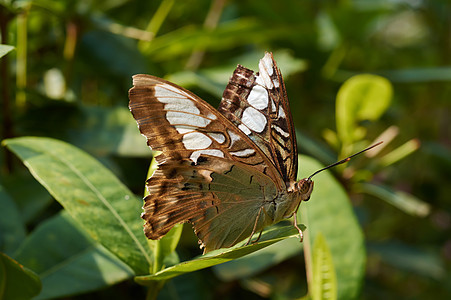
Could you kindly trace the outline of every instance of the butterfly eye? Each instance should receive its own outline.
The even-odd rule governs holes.
[[[311,198],[310,197],[313,187],[313,181],[309,179],[304,179],[298,182],[298,192],[300,193],[302,201],[307,201]]]
[[[311,181],[305,180],[307,181],[303,181],[302,184],[301,188],[301,192],[304,194],[308,192],[310,188]]]

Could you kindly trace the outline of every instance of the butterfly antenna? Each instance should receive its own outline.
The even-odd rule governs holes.
[[[351,158],[356,156],[373,148],[383,143],[383,141],[382,141],[375,144],[348,157],[332,164],[325,167],[315,172],[310,176],[308,177],[308,181],[310,181],[312,177],[321,172],[325,170],[333,167],[344,163],[349,161]]]

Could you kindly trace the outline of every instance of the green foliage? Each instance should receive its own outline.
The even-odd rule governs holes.
[[[5,144],[21,158],[37,180],[49,191],[51,195],[61,203],[69,214],[83,226],[93,239],[100,242],[110,251],[115,254],[132,268],[136,274],[145,274],[149,271],[151,263],[150,257],[145,249],[147,242],[141,231],[142,222],[136,217],[140,210],[140,201],[109,171],[87,154],[65,143],[47,138],[23,137],[5,141]]]
[[[67,212],[64,211],[43,222],[24,240],[20,248],[15,254],[15,258],[37,273],[42,283],[43,288],[37,299],[45,299],[65,296],[92,291],[117,283],[133,276],[134,272],[120,260],[100,244],[91,239],[84,229],[71,218]]]
[[[139,276],[134,280],[145,285],[154,285],[151,281],[166,280],[179,275],[201,269],[241,257],[289,237],[295,236],[295,231],[293,227],[264,231],[260,242],[243,247],[246,240],[229,250],[212,252],[198,259],[165,268],[165,262],[174,252],[179,240],[182,227],[178,226],[160,240],[147,243],[142,231],[142,221],[138,218],[140,202],[109,171],[87,154],[68,144],[53,139],[33,137],[23,137],[4,141],[5,145],[20,157],[33,175],[65,209],[63,213],[46,222],[25,240],[14,255],[40,275],[45,287],[40,297],[55,297],[88,291],[126,279],[133,275],[153,274],[149,276]],[[74,278],[78,279],[78,284],[66,287]],[[154,162],[150,169],[150,175],[155,167]],[[55,256],[46,256],[51,251]],[[4,222],[6,229],[8,224]]]
[[[257,251],[284,239],[290,237],[296,237],[297,231],[291,226],[287,227],[269,229],[264,231],[259,241],[250,245],[244,245],[248,241],[243,241],[232,247],[226,250],[220,249],[212,251],[202,257],[181,263],[167,268],[148,276],[139,276],[134,279],[139,283],[145,285],[154,280],[166,280],[187,273],[195,271],[233,260]],[[259,235],[255,234],[254,239]]]
[[[365,137],[366,135],[365,129],[358,124],[361,122],[367,120],[373,121],[379,119],[389,106],[393,92],[390,82],[386,79],[379,76],[366,74],[362,75],[357,75],[347,80],[342,86],[337,94],[336,107],[336,113],[337,133],[340,140],[343,144],[348,145]]]
[[[337,299],[426,298],[449,299],[451,207],[449,202],[450,188],[451,152],[449,148],[449,100],[450,91],[449,37],[451,2],[442,0],[422,1],[223,1],[88,1],[0,0],[0,118],[3,139],[19,136],[41,136],[45,139],[27,138],[9,139],[6,143],[28,167],[32,174],[4,146],[0,151],[0,248],[3,264],[21,276],[3,287],[29,281],[30,290],[16,290],[15,298],[30,298],[40,291],[36,275],[19,267],[15,261],[36,273],[43,287],[37,298],[58,298],[85,293],[90,297],[114,299],[154,297],[169,299],[177,295],[183,299],[257,297],[286,299],[312,297],[312,282],[307,280],[315,254],[313,240],[320,231],[326,240],[320,244],[323,254],[328,246],[336,276]],[[261,243],[226,250],[192,259],[201,253],[190,228],[180,225],[159,241],[147,241],[142,233],[141,196],[151,155],[127,108],[127,91],[131,85],[131,74],[145,73],[166,78],[189,89],[216,106],[229,77],[238,63],[255,70],[264,51],[272,51],[284,76],[300,151],[319,160],[319,164],[304,156],[300,160],[300,172],[306,177],[317,169],[382,140],[382,145],[332,170],[337,181],[327,171],[314,177],[315,189],[310,201],[301,205],[297,220],[306,225],[305,239],[302,244],[282,227],[268,228]]]

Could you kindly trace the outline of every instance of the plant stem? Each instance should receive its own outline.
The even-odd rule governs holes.
[[[216,0],[213,1],[209,11],[204,22],[203,26],[207,31],[211,31],[216,28],[223,10],[226,0]],[[205,50],[202,46],[193,52],[186,65],[186,68],[190,70],[197,70],[205,54]]]
[[[27,80],[27,72],[26,74],[27,66],[27,27],[28,11],[28,7],[25,7],[17,16],[17,41],[16,74],[16,85],[17,89],[16,94],[16,106],[20,109],[24,109],[26,101],[26,95],[25,91]]]
[[[160,291],[164,285],[166,281],[164,280],[162,281],[154,281],[153,284],[148,287],[148,291],[146,296],[146,300],[153,300],[157,299],[157,297]]]
[[[174,4],[174,0],[163,0],[147,26],[146,31],[151,34],[150,39],[140,40],[138,43],[138,48],[143,52],[147,51],[150,45],[151,40],[156,36],[161,26],[166,19],[171,9]]]
[[[69,20],[66,26],[66,36],[63,53],[64,58],[66,62],[65,74],[66,86],[70,84],[71,80],[74,60],[75,53],[77,45],[80,30],[78,22],[75,20]]]
[[[8,55],[5,55],[0,61],[0,78],[1,86],[0,86],[2,102],[2,139],[10,138],[14,136],[13,131],[12,121],[11,114],[11,106],[10,108],[11,101],[9,91],[9,78],[10,74],[9,65]],[[12,17],[11,13],[4,7],[0,5],[0,26],[1,44],[8,44],[8,25]],[[5,155],[4,159],[6,172],[9,173],[12,171],[12,154],[9,150],[5,149],[4,154]]]
[[[304,236],[303,249],[304,247],[304,256],[306,272],[307,283],[308,287],[308,291],[311,291],[312,289],[311,287],[313,283],[312,281],[313,277],[312,263],[311,244],[311,240],[309,231],[308,229],[303,232]],[[302,217],[302,222],[306,224],[307,228],[309,223],[308,220],[308,212],[307,214],[308,207],[306,207],[301,211]]]

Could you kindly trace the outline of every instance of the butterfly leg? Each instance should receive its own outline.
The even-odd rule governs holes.
[[[293,214],[293,223],[294,227],[298,230],[300,238],[300,242],[304,241],[303,240],[303,234],[302,230],[298,227],[297,222],[297,209]]]
[[[262,229],[259,234],[259,235],[255,241],[252,243],[254,243],[258,242],[262,234],[263,230],[264,229]]]
[[[247,242],[245,245],[246,246],[250,244],[253,236],[256,230],[257,226],[263,206],[259,209],[253,229]],[[256,241],[255,241],[256,243],[259,239],[261,235],[263,230],[262,230],[259,235]]]

